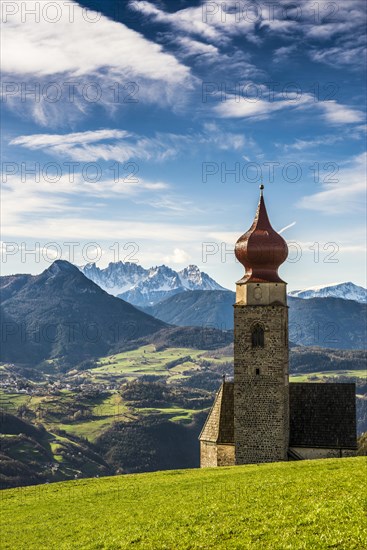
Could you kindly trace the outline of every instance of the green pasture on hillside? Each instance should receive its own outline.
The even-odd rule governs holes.
[[[5,550],[57,549],[100,550],[134,549],[151,550],[181,550],[246,549],[263,550],[367,549],[367,527],[365,514],[367,469],[366,458],[332,459],[206,469],[170,471],[95,479],[88,479],[1,491],[1,547]]]

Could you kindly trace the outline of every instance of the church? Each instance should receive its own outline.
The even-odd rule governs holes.
[[[230,381],[224,378],[200,435],[200,467],[211,467],[294,460],[355,456],[357,448],[355,384],[321,383],[289,383],[288,313],[286,283],[278,276],[278,268],[288,257],[288,247],[282,236],[275,231],[270,224],[263,196],[263,185],[261,185],[259,203],[253,224],[247,232],[238,239],[235,248],[235,256],[245,268],[245,274],[236,284],[236,302],[234,306],[234,380]]]

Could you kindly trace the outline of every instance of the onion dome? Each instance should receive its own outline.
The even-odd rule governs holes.
[[[260,199],[254,221],[250,229],[237,240],[235,247],[235,254],[240,263],[244,266],[246,271],[244,276],[240,282],[284,282],[278,275],[278,268],[286,259],[288,255],[288,249],[286,241],[271,226],[267,213],[263,196],[264,185],[260,185]]]

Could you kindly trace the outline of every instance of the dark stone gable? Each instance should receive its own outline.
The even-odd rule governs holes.
[[[355,384],[329,383],[290,383],[290,446],[341,448],[356,448],[356,419]]]

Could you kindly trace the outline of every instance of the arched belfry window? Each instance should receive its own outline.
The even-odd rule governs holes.
[[[253,348],[259,347],[263,348],[264,346],[264,330],[263,326],[257,323],[252,327],[251,337],[252,347]]]

